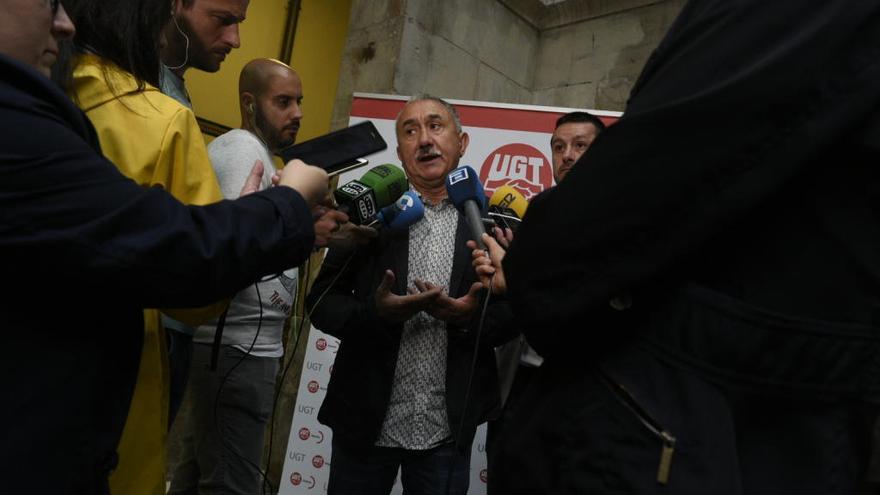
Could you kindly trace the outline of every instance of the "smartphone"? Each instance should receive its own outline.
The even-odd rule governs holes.
[[[337,175],[345,171],[364,165],[366,161],[362,157],[387,149],[387,144],[371,121],[365,121],[346,128],[296,144],[281,151],[280,155],[284,162],[294,159],[299,159],[309,164],[322,167],[331,175]]]

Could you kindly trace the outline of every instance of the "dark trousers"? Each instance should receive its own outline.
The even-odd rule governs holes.
[[[169,412],[168,427],[170,431],[182,403],[188,379],[190,366],[192,361],[193,348],[192,335],[176,330],[166,328],[169,366]]]
[[[212,345],[195,343],[188,390],[188,411],[179,418],[185,422],[180,424],[181,451],[179,461],[174,468],[169,494],[193,494],[254,495],[260,493],[261,475],[265,429],[272,412],[276,376],[279,368],[279,359],[246,355],[238,349],[224,345],[218,357],[217,370],[210,371]]]
[[[486,447],[488,471],[488,477],[487,492],[491,494],[496,492],[493,489],[493,473],[500,472],[500,468],[497,464],[497,452],[499,443],[508,435],[517,435],[518,431],[510,426],[512,418],[516,410],[522,406],[527,386],[532,382],[539,368],[531,366],[519,365],[506,401],[499,417],[487,423]]]
[[[390,493],[399,469],[400,469],[404,495],[466,495],[469,486],[470,446],[463,453],[457,451],[451,442],[425,451],[394,448],[372,447],[364,451],[347,448],[333,439],[329,481],[327,495],[386,495]]]

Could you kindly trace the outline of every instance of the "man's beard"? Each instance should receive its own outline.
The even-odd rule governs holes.
[[[282,139],[280,131],[271,126],[264,116],[258,104],[255,109],[255,126],[259,131],[266,145],[270,151],[275,152],[288,147],[294,144],[295,138]]]
[[[181,36],[185,35],[189,42],[188,48],[182,49],[179,54],[180,60],[187,60],[186,66],[207,72],[215,72],[219,70],[220,64],[212,57],[208,47],[204,45],[192,28],[188,20],[185,16],[181,15],[176,18],[181,32],[176,32],[176,35]]]

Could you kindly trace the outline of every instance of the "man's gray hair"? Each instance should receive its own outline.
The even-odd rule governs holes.
[[[455,125],[456,131],[459,135],[463,132],[460,117],[455,107],[441,98],[425,93],[412,96],[408,101],[407,104],[408,105],[414,102],[427,100],[436,102],[443,106],[448,112],[451,115]],[[400,116],[403,112],[402,108],[396,118],[396,125],[400,118]]]

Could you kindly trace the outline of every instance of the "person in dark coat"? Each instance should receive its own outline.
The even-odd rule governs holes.
[[[4,0],[0,2],[0,164],[0,268],[6,288],[0,303],[0,344],[6,353],[0,365],[0,388],[5,396],[0,411],[0,473],[5,491],[11,493],[108,494],[107,477],[117,463],[116,448],[128,410],[142,345],[144,307],[192,307],[227,297],[265,275],[277,273],[306,259],[316,242],[312,209],[327,192],[327,173],[297,162],[280,173],[280,186],[239,199],[202,207],[185,207],[160,188],[143,188],[125,177],[101,155],[96,132],[86,117],[47,77],[58,53],[58,42],[73,36],[74,27],[58,0]]]
[[[559,186],[535,199],[502,264],[508,293],[530,344],[546,359],[510,426],[517,434],[503,438],[491,491],[501,494],[853,494],[867,464],[871,427],[880,401],[880,139],[880,4],[855,0],[776,2],[749,0],[694,0],[688,3],[644,68],[620,121],[603,133]]]

